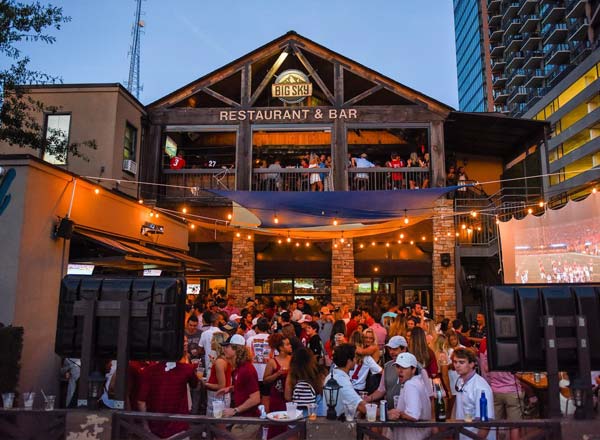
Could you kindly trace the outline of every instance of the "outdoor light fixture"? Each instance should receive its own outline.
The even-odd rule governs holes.
[[[409,223],[409,220],[407,214],[407,210],[405,209],[404,223],[407,224]]]
[[[278,225],[279,221],[277,214],[275,213],[273,221],[276,225],[277,223]]]
[[[145,222],[142,226],[141,229],[141,233],[142,235],[147,236],[157,234],[163,234],[164,232],[164,226],[149,222]]]
[[[97,409],[100,398],[104,390],[104,385],[106,380],[105,376],[98,371],[94,371],[88,378],[88,409]]]
[[[333,370],[332,368],[330,377],[323,388],[323,392],[326,403],[328,408],[326,416],[328,420],[336,420],[337,416],[336,408],[341,387],[338,382],[334,379],[333,374]]]

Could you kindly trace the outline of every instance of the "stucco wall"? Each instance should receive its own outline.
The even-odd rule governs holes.
[[[9,190],[12,200],[0,218],[0,268],[0,316],[3,323],[25,327],[24,342],[19,390],[24,391],[44,389],[47,393],[57,394],[59,357],[54,354],[54,347],[60,283],[65,273],[68,260],[69,242],[61,238],[53,239],[52,234],[59,217],[63,217],[67,214],[72,195],[74,176],[38,160],[17,158],[11,159],[0,156],[0,166],[16,169],[16,178]],[[70,218],[77,224],[140,240],[145,239],[140,233],[141,225],[149,219],[150,209],[122,196],[103,190],[95,194],[96,185],[79,177],[73,199],[73,207]],[[162,216],[157,222],[165,227],[165,235],[155,236],[159,244],[184,250],[188,249],[188,233],[186,225],[173,218]]]

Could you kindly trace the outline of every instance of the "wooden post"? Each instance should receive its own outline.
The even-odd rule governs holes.
[[[430,125],[430,154],[431,180],[430,187],[446,187],[445,157],[444,136],[444,125],[443,121],[432,121]]]
[[[116,380],[116,398],[114,401],[115,409],[124,409],[125,405],[127,390],[127,379],[129,359],[129,327],[131,312],[131,301],[127,298],[120,300],[119,315],[119,339],[117,349],[117,361]]]
[[[577,351],[579,371],[578,370],[579,379],[588,384],[583,410],[585,415],[585,419],[594,419],[593,398],[589,381],[591,370],[590,351],[589,347],[588,330],[586,318],[584,315],[578,315],[575,317],[576,323],[577,345]]]

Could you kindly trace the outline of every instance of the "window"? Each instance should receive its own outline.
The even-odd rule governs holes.
[[[71,114],[48,114],[46,117],[46,134],[45,138],[47,142],[43,157],[44,161],[57,165],[66,165],[67,161],[67,147],[69,143],[70,122],[71,118]]]
[[[129,123],[126,123],[124,141],[123,160],[131,160],[135,162],[136,158],[137,129]]]

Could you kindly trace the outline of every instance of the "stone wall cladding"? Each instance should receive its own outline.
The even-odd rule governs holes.
[[[254,297],[255,277],[255,264],[254,241],[244,236],[237,238],[234,234],[232,245],[232,251],[231,274],[228,294],[234,297],[235,301],[238,306],[245,306],[245,299],[249,297]]]
[[[433,287],[433,297],[435,320],[442,316],[453,320],[456,316],[456,268],[454,259],[455,253],[455,230],[453,201],[445,198],[441,198],[436,201],[433,222],[433,236],[437,238],[433,243],[432,269]],[[441,253],[449,253],[451,257],[451,264],[448,268],[441,265]]]
[[[343,244],[338,240],[332,241],[332,268],[331,293],[332,303],[335,305],[347,304],[353,308],[355,303],[354,298],[354,251],[352,239],[346,239]]]

